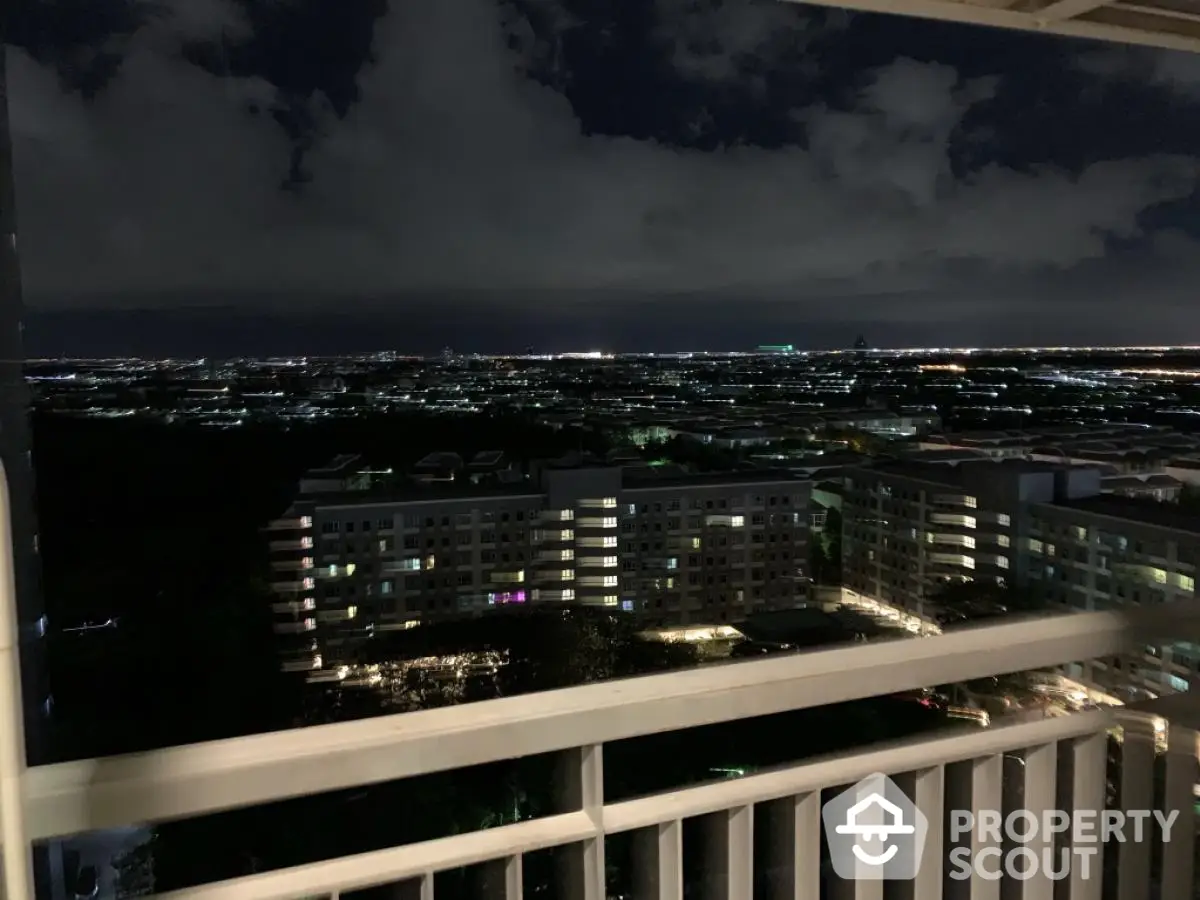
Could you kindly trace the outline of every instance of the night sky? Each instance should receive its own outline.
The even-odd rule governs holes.
[[[1200,58],[810,7],[769,0],[148,0],[19,0],[8,24],[10,97],[31,353],[226,354],[378,350],[738,349],[764,342],[843,347],[862,331],[875,346],[1200,342],[1197,164],[1200,158]]]

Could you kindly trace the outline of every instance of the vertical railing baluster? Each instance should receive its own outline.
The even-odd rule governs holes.
[[[821,875],[820,870],[821,820],[820,791],[815,791],[774,801],[764,805],[766,813],[767,861],[769,872],[766,888],[768,900],[820,900]]]
[[[1197,732],[1172,721],[1168,726],[1164,799],[1163,810],[1168,816],[1177,813],[1171,827],[1170,838],[1163,846],[1161,893],[1162,898],[1189,898],[1193,897],[1195,824],[1195,800]]]
[[[927,821],[927,829],[920,867],[916,878],[910,881],[897,882],[889,888],[889,896],[894,896],[895,900],[942,900],[945,864],[945,771],[942,765],[897,776],[895,780],[915,804]]]
[[[682,821],[675,820],[646,828],[638,829],[633,835],[634,900],[682,900],[683,894],[682,850]]]
[[[1103,860],[1105,849],[1099,838],[1100,816],[1105,807],[1107,776],[1107,733],[1103,733],[1077,738],[1062,747],[1068,747],[1070,779],[1069,802],[1064,810],[1071,813],[1082,812],[1091,816],[1091,825],[1083,831],[1096,836],[1079,850],[1095,850],[1086,861],[1075,853],[1070,833],[1060,836],[1059,851],[1070,848],[1072,852],[1068,894],[1071,900],[1101,900],[1103,893]]]
[[[481,900],[521,900],[523,893],[523,859],[520,853],[508,857],[492,860],[483,865],[481,891]]]
[[[1006,767],[1004,812],[1006,819],[1017,810],[1028,812],[1030,817],[1013,821],[1011,830],[1016,835],[1027,835],[1028,839],[1006,841],[1005,854],[1022,847],[1032,852],[1034,858],[1013,862],[1020,871],[1036,866],[1036,873],[1027,879],[1007,879],[1003,884],[1002,893],[1007,900],[1054,900],[1055,887],[1052,873],[1062,866],[1055,850],[1055,835],[1046,831],[1047,813],[1057,806],[1058,744],[1052,743],[1022,750],[1004,757]],[[1046,862],[1051,862],[1051,868],[1047,869]]]
[[[603,760],[602,745],[596,744],[570,749],[559,754],[556,783],[558,806],[559,811],[582,810],[587,813],[596,829],[594,836],[562,849],[559,876],[564,895],[572,900],[606,900],[603,823]]]
[[[394,896],[395,900],[434,900],[434,873],[430,872],[416,878],[406,880],[395,885],[389,893]]]
[[[1119,794],[1119,807],[1126,813],[1151,810],[1155,809],[1154,786],[1154,774],[1156,763],[1156,735],[1152,719],[1145,715],[1124,712],[1121,716],[1122,733]],[[1149,838],[1151,823],[1145,821],[1142,841],[1135,841],[1128,833],[1123,843],[1107,847],[1106,852],[1117,853],[1117,872],[1118,900],[1145,900],[1150,894],[1152,842]]]
[[[714,813],[704,817],[704,876],[702,896],[707,900],[753,900],[753,806],[743,806]]]
[[[1003,755],[990,755],[967,762],[951,765],[946,772],[947,809],[971,811],[978,820],[982,812],[998,812],[1002,810]],[[965,880],[948,879],[945,884],[945,897],[949,900],[1000,900],[1000,881],[987,879],[976,876]],[[1003,851],[1002,842],[977,826],[967,835],[961,835],[946,848],[947,854],[958,848],[968,848],[971,860],[978,860],[983,850]],[[993,868],[1002,865],[1002,859],[994,854],[985,864]]]

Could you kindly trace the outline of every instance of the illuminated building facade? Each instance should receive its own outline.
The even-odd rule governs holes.
[[[1052,608],[1099,611],[1125,606],[1194,602],[1197,567],[1200,557],[1200,522],[1174,505],[1101,493],[1102,475],[1097,468],[1011,460],[950,464],[896,463],[855,471],[848,476],[843,508],[843,583],[846,590],[932,620],[940,611],[933,599],[947,582],[984,580],[1019,590]],[[1116,696],[1129,699],[1185,691],[1200,666],[1200,645],[1179,642],[1140,648],[1134,656],[1114,657],[1067,668],[1071,674]]]
[[[270,528],[277,631],[292,641],[284,668],[309,671],[343,659],[367,635],[428,622],[481,614],[509,604],[555,603],[607,607],[638,615],[650,626],[733,623],[754,612],[791,608],[807,598],[809,483],[781,474],[760,472],[676,477],[657,475],[653,469],[596,466],[545,468],[538,478],[507,485],[419,484],[395,497],[350,491],[304,494]]]

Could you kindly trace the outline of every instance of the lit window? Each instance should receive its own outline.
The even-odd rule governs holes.
[[[300,539],[300,545],[302,549],[309,549],[313,547],[313,541],[312,537],[306,536]]]
[[[331,564],[328,569],[328,575],[331,577],[336,577],[338,574],[338,566],[335,564]]]
[[[701,549],[701,539],[698,537],[692,537],[691,540],[691,545],[692,549]]]
[[[316,622],[315,618],[306,618],[303,622],[303,626],[305,631],[311,631],[316,629]]]
[[[1181,589],[1188,593],[1194,593],[1195,589],[1195,582],[1193,576],[1179,575],[1179,584]]]
[[[1156,584],[1166,584],[1167,580],[1167,574],[1165,570],[1154,568],[1153,570],[1153,577]]]
[[[1011,525],[1011,517],[1007,514],[998,514],[998,524],[1006,527]]]
[[[575,593],[574,589],[567,588],[562,591],[562,599],[565,601],[570,601],[575,599]]]
[[[668,558],[666,562],[666,568],[669,570],[673,570],[678,568],[678,558]]]
[[[348,619],[352,619],[356,617],[357,613],[357,606],[352,605],[347,607],[346,613]]]
[[[574,550],[570,549],[565,549],[560,552],[560,559],[564,561],[569,561],[574,559]]]
[[[574,580],[575,576],[574,570],[570,569],[561,570],[561,580],[565,581],[569,581]]]
[[[977,498],[973,496],[965,496],[964,499],[964,504],[966,507],[974,509],[977,508]]]
[[[313,521],[311,516],[302,516],[300,520],[301,528],[308,529],[312,527]]]
[[[302,569],[308,570],[313,568],[314,562],[313,557],[304,557],[301,561],[301,565]]]
[[[559,539],[563,541],[572,541],[574,538],[574,531],[570,529],[565,529],[560,532]]]
[[[734,515],[730,517],[730,525],[733,527],[743,527],[745,523],[745,518],[741,515]]]
[[[617,501],[615,497],[611,497],[602,499],[602,508],[616,508],[617,504]]]
[[[607,529],[617,527],[617,517],[606,517],[602,519],[601,527]]]
[[[302,582],[304,590],[312,590],[315,586],[315,579],[311,577],[305,577]]]
[[[610,594],[603,597],[603,604],[609,606],[616,606],[619,602],[619,596],[615,594]]]
[[[616,587],[618,584],[618,577],[615,575],[605,575],[603,581],[603,587]]]
[[[603,547],[608,548],[613,548],[617,546],[618,541],[616,535],[611,535],[603,537]]]
[[[602,560],[602,567],[616,567],[618,564],[618,556],[605,556]]]
[[[997,558],[997,563],[1000,568],[1007,569],[1009,568],[1009,560],[1005,557],[1001,556]]]
[[[357,567],[355,563],[348,563],[345,568],[345,573],[348,577],[355,573]]]
[[[429,555],[424,559],[424,563],[423,568],[428,571],[434,569],[436,565],[436,559],[434,555]]]
[[[998,535],[998,542],[1001,547],[1008,547],[1011,545],[1011,541],[1008,535],[1003,535]]]
[[[401,563],[401,569],[409,571],[418,571],[421,567],[421,561],[417,558],[406,558]]]

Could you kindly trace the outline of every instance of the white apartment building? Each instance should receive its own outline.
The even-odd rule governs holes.
[[[1023,551],[1028,589],[1054,604],[1080,610],[1102,610],[1125,606],[1195,605],[1197,565],[1200,560],[1200,519],[1172,504],[1104,495],[1031,505]],[[1190,681],[1200,670],[1200,645],[1187,640],[1139,647],[1133,654],[1091,661],[1075,668],[1077,677],[1120,697],[1156,696],[1189,690]]]
[[[936,612],[931,599],[947,582],[984,579],[1023,589],[1053,607],[1098,611],[1122,607],[1195,602],[1196,565],[1200,557],[1200,521],[1172,505],[1101,493],[1101,473],[1095,468],[1004,459],[957,464],[887,463],[853,472],[848,478],[843,513],[843,580],[846,589],[928,618]],[[1188,690],[1190,677],[1200,669],[1200,646],[1184,641],[1141,647],[1134,654],[1068,667],[1069,673],[1115,696],[1136,699]]]
[[[536,479],[477,485],[448,482],[408,485],[401,492],[378,496],[359,482],[357,489],[328,491],[355,482],[350,463],[339,459],[343,474],[313,473],[306,481],[309,488],[270,529],[277,632],[294,636],[284,667],[299,670],[319,669],[344,660],[361,640],[374,633],[410,628],[427,622],[480,614],[510,604],[559,603],[609,607],[640,616],[650,626],[730,624],[754,612],[791,608],[808,596],[809,483],[782,473],[760,472],[689,476],[645,467],[593,466],[545,467]]]

